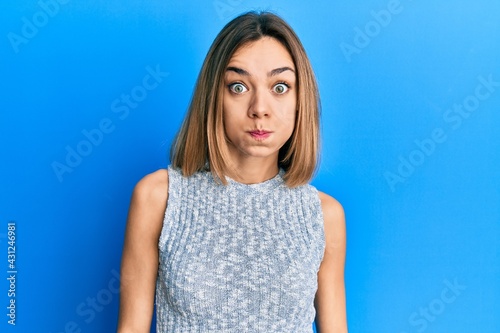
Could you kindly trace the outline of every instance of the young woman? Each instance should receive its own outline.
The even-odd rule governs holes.
[[[319,142],[319,99],[314,74],[302,45],[292,29],[275,14],[250,12],[236,18],[225,26],[216,38],[203,64],[187,116],[171,150],[171,165],[144,177],[134,189],[128,220],[122,261],[119,333],[149,332],[155,302],[157,318],[157,332],[166,333],[215,332],[259,332],[300,333],[311,332],[314,319],[319,333],[347,333],[344,284],[345,228],[343,209],[337,201],[308,184],[316,168]]]

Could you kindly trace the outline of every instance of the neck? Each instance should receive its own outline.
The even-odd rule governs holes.
[[[238,182],[245,184],[253,184],[260,183],[273,178],[278,174],[279,170],[277,160],[273,159],[259,158],[250,158],[243,160],[238,160],[229,167],[227,171],[227,176]]]

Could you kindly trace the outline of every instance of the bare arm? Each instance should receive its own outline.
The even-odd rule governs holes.
[[[117,333],[149,333],[153,314],[155,289],[158,267],[158,242],[161,231],[168,195],[168,172],[163,169],[148,175],[138,182],[133,192],[127,223],[121,266],[120,293],[120,307]]]
[[[316,314],[316,324],[318,333],[347,333],[346,305],[345,296],[344,271],[346,246],[346,236],[344,212],[342,206],[333,198],[325,194],[320,192],[320,197],[323,211],[326,243],[325,254],[318,273],[318,288],[315,299]]]

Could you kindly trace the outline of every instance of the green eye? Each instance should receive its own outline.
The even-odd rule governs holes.
[[[278,94],[283,94],[287,92],[289,88],[289,86],[285,83],[278,83],[278,84],[274,86],[273,91]]]
[[[247,91],[247,88],[241,83],[234,83],[229,85],[229,89],[234,93],[239,94],[243,93]]]

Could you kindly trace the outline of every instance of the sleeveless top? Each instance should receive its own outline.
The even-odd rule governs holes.
[[[283,181],[283,169],[272,179],[256,184],[243,184],[229,178],[226,186],[215,181],[210,171],[200,171],[189,177],[182,176],[181,171],[168,166],[169,178],[168,201],[159,242],[159,266],[156,287],[156,316],[158,333],[204,333],[208,332],[229,333],[241,332],[264,333],[311,333],[315,315],[314,300],[317,289],[317,274],[324,254],[325,244],[323,217],[318,191],[311,184],[289,189]]]

